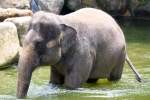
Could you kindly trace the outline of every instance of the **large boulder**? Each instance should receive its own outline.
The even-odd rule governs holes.
[[[41,10],[42,10],[55,13],[58,14],[66,14],[77,10],[81,8],[88,7],[96,8],[101,9],[105,11],[113,16],[140,16],[149,17],[150,15],[150,1],[148,0],[30,0],[30,5],[33,12],[35,12]]]
[[[65,8],[67,8],[72,11],[78,10],[78,9],[86,7],[98,8],[96,0],[64,0],[66,1],[64,5]],[[64,10],[66,9],[62,9]],[[64,12],[66,11],[62,11]]]
[[[64,0],[68,2],[65,2],[65,7],[69,8],[72,11],[78,10],[78,9],[86,7],[89,7],[101,9],[111,14],[112,15],[116,16],[125,15],[126,13],[126,16],[128,11],[128,16],[135,15],[133,14],[135,9],[138,5],[139,4],[138,0]],[[64,8],[63,10],[65,10]]]
[[[16,27],[13,23],[9,22],[1,22],[0,25],[0,68],[4,68],[4,65],[8,64],[12,62],[16,59],[17,54],[19,50],[20,44],[19,46],[19,41],[17,32],[17,28]]]
[[[27,32],[31,18],[31,16],[24,16],[26,17],[21,17],[9,18],[4,21],[7,22],[11,22],[15,24],[17,28],[18,35],[19,37],[21,47],[24,39],[24,37]]]
[[[27,10],[12,8],[8,8],[6,9],[0,8],[0,21],[2,21],[7,18],[14,17],[27,16],[31,16],[32,15],[32,11],[31,10]]]
[[[112,15],[117,15],[117,16],[122,14],[123,12],[124,14],[124,10],[126,10],[127,1],[129,0],[97,0],[97,3],[99,7],[100,8],[106,11]]]
[[[127,12],[129,12],[131,16],[133,14],[133,10],[137,7],[138,3],[139,3],[138,0],[80,0],[83,2],[82,5],[84,8],[87,4],[88,7],[92,7],[101,9],[111,14],[111,15],[118,16],[123,15]]]
[[[142,17],[149,17],[150,19],[150,1],[142,3],[135,9],[134,13],[135,11],[135,16]]]
[[[67,0],[67,3],[66,1],[65,6],[67,6],[70,10],[74,11],[77,10],[81,8],[87,7],[98,8],[108,12],[115,12],[113,11],[118,12],[122,7],[123,6],[124,7],[125,6],[124,2],[121,2],[126,0]]]
[[[64,4],[64,0],[30,0],[30,5],[33,12],[35,12],[39,10],[42,10],[55,13],[58,14],[60,13],[62,9]]]
[[[0,8],[16,8],[25,9],[25,8],[29,9],[30,5],[29,7],[29,1],[27,0],[0,0]]]

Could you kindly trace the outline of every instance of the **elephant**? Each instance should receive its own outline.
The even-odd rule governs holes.
[[[123,68],[125,61],[129,64],[135,74],[138,81],[141,81],[141,77],[137,71],[128,57],[126,49],[126,43],[125,38],[123,32],[115,20],[108,14],[101,10],[96,9],[92,8],[83,8],[72,13],[65,15],[59,15],[42,11],[36,12],[32,17],[29,28],[24,40],[22,49],[20,53],[18,65],[17,95],[18,98],[22,98],[26,97],[32,75],[32,73],[39,65],[43,64],[47,64],[51,65],[51,73],[49,83],[63,86],[67,89],[76,89],[80,87],[82,83],[91,82],[95,82],[99,79],[105,78],[111,81],[117,81],[121,79]]]

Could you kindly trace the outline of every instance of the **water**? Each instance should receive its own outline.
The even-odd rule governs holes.
[[[128,53],[130,58],[136,67],[139,72],[142,76],[143,81],[144,82],[140,83],[135,80],[134,74],[131,71],[127,65],[125,65],[125,66],[122,78],[119,82],[116,83],[110,82],[104,79],[105,80],[99,80],[97,83],[93,84],[85,84],[80,88],[77,90],[67,90],[63,88],[54,87],[56,88],[54,88],[50,85],[48,85],[49,77],[49,68],[47,65],[46,67],[42,66],[33,73],[32,81],[29,90],[28,95],[28,99],[39,100],[92,100],[107,100],[111,99],[116,100],[149,100],[150,98],[150,28],[150,24],[143,24],[139,23],[133,24],[125,23],[125,25],[122,25],[126,38],[128,47]],[[8,69],[2,70],[0,72],[0,100],[2,99],[12,100],[17,98],[15,96],[16,92],[16,72],[15,65],[10,65],[14,67]]]

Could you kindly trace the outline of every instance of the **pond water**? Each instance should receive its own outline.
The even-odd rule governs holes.
[[[109,82],[105,79],[101,80],[94,84],[85,84],[80,88],[77,90],[68,90],[61,88],[54,88],[53,89],[51,85],[48,85],[49,77],[49,73],[50,71],[48,66],[42,66],[33,73],[32,81],[29,89],[28,96],[29,99],[38,100],[100,100],[98,99],[105,100],[111,99],[116,100],[150,100],[150,24],[142,24],[139,22],[135,24],[131,24],[125,21],[125,25],[122,25],[122,30],[123,28],[126,37],[128,48],[128,53],[130,58],[134,64],[141,75],[144,82],[140,83],[135,80],[134,74],[131,71],[127,64],[125,65],[123,74],[122,79],[118,82],[117,83]],[[17,72],[15,68],[15,65],[10,65],[14,67],[12,67],[8,69],[2,70],[0,70],[0,100],[3,99],[16,99],[15,95],[16,93],[16,74]]]

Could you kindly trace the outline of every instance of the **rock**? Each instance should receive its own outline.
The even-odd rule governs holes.
[[[143,3],[145,4],[141,4],[135,9],[134,13],[135,11],[135,16],[140,17],[149,17],[150,19],[150,1],[148,2]]]
[[[32,11],[30,10],[25,10],[21,9],[23,10],[19,9],[13,8],[4,9],[0,8],[0,21],[2,21],[7,18],[12,17],[26,16],[31,16],[32,15]]]
[[[31,8],[33,12],[35,12],[41,10],[42,10],[55,13],[58,14],[60,13],[62,9],[64,4],[64,0],[31,0],[30,3]]]
[[[112,15],[117,15],[117,16],[121,14],[123,13],[121,12],[125,9],[126,5],[126,1],[128,0],[99,0],[98,4],[100,8],[104,10]]]
[[[126,2],[124,2],[128,0],[67,0],[67,3],[65,3],[65,7],[66,6],[72,11],[78,10],[78,9],[86,7],[89,7],[101,9],[113,15],[115,15],[119,13],[120,13],[120,11],[126,7]]]
[[[34,13],[40,10],[39,6],[41,6],[34,0],[30,0],[30,7],[33,13]]]
[[[68,0],[66,4],[69,9],[73,11],[77,10],[81,8],[88,7],[97,8],[97,5],[96,0]]]
[[[15,60],[13,59],[16,59],[17,54],[19,50],[19,41],[17,33],[17,29],[15,25],[13,23],[9,22],[1,22],[0,25],[0,68],[4,68],[4,65],[11,63]]]
[[[29,1],[27,0],[0,0],[0,8],[13,8],[26,9],[24,8],[29,9],[30,8],[29,3]]]
[[[17,28],[18,35],[19,37],[21,47],[24,39],[24,37],[27,32],[31,18],[31,16],[24,16],[26,17],[21,17],[9,18],[4,21],[7,22],[11,22],[15,24]]]
[[[83,7],[92,7],[96,8],[97,6],[97,0],[81,0],[81,3]]]
[[[129,11],[131,16],[135,16],[135,10],[138,6],[140,4],[139,0],[126,0],[128,1],[126,6],[128,11]]]
[[[82,0],[67,0],[69,1],[65,4],[70,10],[74,11],[79,9],[82,8],[81,1]]]
[[[58,14],[66,14],[77,10],[81,8],[88,7],[96,8],[101,9],[105,11],[113,16],[138,16],[142,17],[143,16],[145,17],[150,16],[150,1],[148,0],[31,0],[30,4],[33,12],[37,12],[36,11],[42,10],[55,13]]]
[[[64,6],[66,6],[72,11],[74,11],[84,7],[89,7],[101,9],[107,12],[112,15],[117,16],[123,15],[130,16],[134,15],[134,11],[136,7],[137,7],[139,3],[138,0],[66,0],[68,2],[64,4],[66,5]]]

